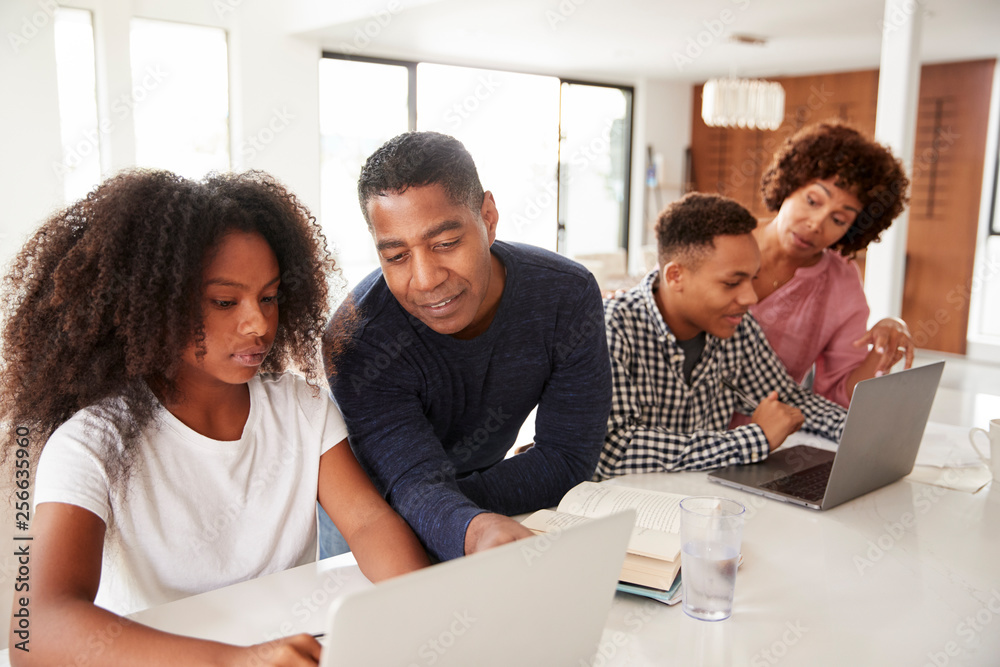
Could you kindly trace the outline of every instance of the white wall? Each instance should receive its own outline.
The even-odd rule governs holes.
[[[0,128],[3,134],[3,154],[0,160],[0,243],[0,263],[5,265],[39,222],[62,204],[62,183],[52,166],[62,160],[60,139],[52,15],[33,0],[4,0],[0,5],[0,85],[4,98],[0,108]]]

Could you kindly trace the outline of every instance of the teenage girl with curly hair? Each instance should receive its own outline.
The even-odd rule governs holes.
[[[328,313],[328,277],[335,270],[317,222],[293,195],[264,173],[212,176],[198,183],[161,171],[137,170],[118,175],[43,224],[21,250],[3,284],[2,385],[0,405],[4,460],[12,468],[15,448],[26,443],[29,461],[37,461],[33,520],[30,653],[16,649],[18,624],[12,622],[11,657],[14,665],[89,664],[116,665],[315,665],[321,648],[312,636],[300,635],[253,647],[238,647],[162,633],[117,616],[315,560],[317,498],[345,536],[365,574],[374,581],[426,565],[426,555],[410,529],[381,498],[353,456],[342,419],[333,402],[313,384],[320,372],[318,348]],[[108,645],[93,640],[111,627],[117,639]]]
[[[761,252],[761,270],[754,283],[759,302],[750,309],[767,335],[768,340],[795,380],[801,381],[815,363],[814,392],[847,407],[857,382],[886,372],[905,354],[907,368],[913,361],[913,344],[905,322],[895,318],[883,319],[866,333],[869,310],[857,268],[851,259],[885,231],[906,206],[909,181],[902,166],[889,150],[841,123],[821,123],[804,128],[785,141],[762,178],[762,195],[768,210],[777,212],[774,219],[758,227],[754,233]]]

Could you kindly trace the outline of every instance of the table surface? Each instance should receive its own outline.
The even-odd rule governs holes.
[[[738,573],[732,618],[715,624],[688,618],[681,609],[620,593],[616,594],[594,665],[840,665],[1000,665],[1000,484],[992,483],[973,494],[905,479],[828,511],[817,512],[710,483],[704,473],[663,473],[620,477],[612,483],[693,495],[719,495],[743,502],[748,509],[743,541],[744,562]],[[323,626],[326,608],[334,597],[369,586],[349,554],[157,607],[134,615],[136,620],[173,632],[243,644],[253,643],[295,632],[319,632]],[[946,397],[931,419],[970,424]]]

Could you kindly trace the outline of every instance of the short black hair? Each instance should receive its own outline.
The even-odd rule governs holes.
[[[454,203],[467,206],[474,212],[478,212],[482,206],[484,191],[473,159],[462,143],[453,137],[435,132],[408,132],[397,136],[385,143],[370,156],[363,167],[358,182],[358,199],[367,224],[371,227],[367,206],[372,198],[390,193],[401,194],[411,187],[419,187],[434,184],[441,185]]]
[[[732,199],[717,194],[689,193],[682,198],[672,203],[661,212],[656,223],[657,253],[661,262],[665,263],[680,255],[697,254],[714,247],[713,238],[722,235],[741,235],[751,233],[757,225],[757,220],[747,209]]]

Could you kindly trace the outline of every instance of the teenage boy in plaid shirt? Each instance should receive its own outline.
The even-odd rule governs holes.
[[[799,428],[832,440],[840,440],[846,410],[801,387],[787,373],[747,308],[757,301],[752,283],[760,267],[760,252],[751,233],[757,220],[737,202],[720,196],[692,193],[663,210],[656,225],[659,265],[637,287],[605,303],[605,318],[612,365],[613,397],[607,435],[594,479],[632,473],[708,469],[763,460]],[[752,417],[750,424],[727,430],[735,411]],[[724,378],[744,391],[757,406],[751,406],[723,383]]]

